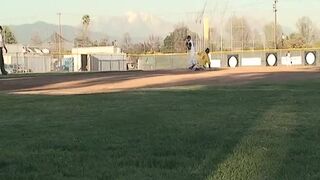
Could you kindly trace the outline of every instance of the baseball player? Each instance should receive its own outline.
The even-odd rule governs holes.
[[[193,70],[197,63],[196,59],[195,57],[196,53],[195,49],[194,44],[190,35],[188,35],[186,41],[186,46],[188,51],[189,69],[192,70]]]
[[[211,68],[210,56],[209,52],[210,54],[210,50],[211,49],[207,48],[206,49],[204,52],[198,53],[198,59],[199,57],[198,64],[198,68],[201,69],[206,69],[207,63],[210,70]]]

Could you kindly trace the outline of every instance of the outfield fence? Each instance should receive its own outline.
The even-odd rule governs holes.
[[[211,66],[218,68],[226,68],[230,67],[234,68],[239,67],[252,67],[275,66],[315,66],[320,65],[320,49],[287,49],[283,50],[278,50],[244,51],[238,51],[212,52],[210,53],[211,61]],[[140,55],[138,62],[138,69],[143,70],[150,70],[173,69],[182,69],[188,67],[188,54],[184,53],[185,54],[160,54]]]
[[[93,72],[106,71],[118,71],[141,70],[163,70],[184,69],[188,67],[188,54],[184,53],[178,54],[87,54],[65,55],[58,57],[51,55],[10,54],[5,54],[5,59],[6,69],[11,73],[37,73],[60,72],[70,72],[89,71]],[[239,67],[252,67],[275,66],[320,66],[320,49],[287,49],[285,50],[238,51],[212,52],[210,53],[211,61],[211,66],[217,68],[225,68],[230,67],[234,68]]]
[[[4,56],[6,69],[10,74],[29,73],[37,73],[60,72],[71,72],[90,71],[94,72],[103,71],[126,71],[128,68],[128,63],[126,55],[100,54],[89,54],[65,55],[58,57],[51,55],[41,55],[19,54],[7,54]]]

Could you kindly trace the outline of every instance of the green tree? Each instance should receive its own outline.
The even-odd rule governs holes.
[[[305,48],[307,43],[306,42],[305,36],[304,38],[300,33],[293,33],[291,34],[290,34],[288,42],[287,42],[289,47],[292,48]]]
[[[191,36],[193,40],[197,39],[198,35],[195,33],[190,31],[188,27],[182,24],[183,25],[177,25],[173,32],[170,33],[164,40],[162,48],[162,52],[173,53],[177,53],[186,52],[186,48],[185,43],[186,38],[189,34]]]
[[[173,37],[171,34],[167,36],[164,40],[163,46],[162,49],[163,52],[172,52],[170,53],[174,52],[173,46],[174,48],[174,42]]]
[[[87,37],[88,35],[89,26],[91,21],[91,19],[89,15],[84,15],[82,18],[83,32],[83,36]]]
[[[5,42],[8,44],[16,44],[17,42],[16,38],[14,34],[8,26],[4,26],[4,32]]]
[[[148,44],[150,49],[149,51],[153,53],[155,52],[159,52],[160,50],[161,43],[160,41],[160,37],[154,35],[150,35],[148,39]]]

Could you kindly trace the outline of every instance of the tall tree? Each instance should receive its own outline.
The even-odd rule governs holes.
[[[309,17],[303,16],[305,17],[302,17],[297,21],[296,26],[300,35],[304,38],[304,40],[306,43],[306,45],[310,45],[314,40],[316,35],[316,30],[315,26],[312,21]]]
[[[194,40],[194,44],[198,36],[196,33],[190,31],[188,27],[182,24],[180,24],[175,27],[174,31],[169,34],[164,40],[163,46],[162,49],[163,52],[171,52],[175,53],[186,52],[185,41],[187,36],[190,35],[191,35],[193,40]]]
[[[83,32],[83,38],[88,38],[88,35],[89,27],[91,20],[89,15],[84,15],[82,18]]]
[[[209,48],[212,50],[221,50],[221,34],[218,30],[218,28],[210,28],[209,31]],[[222,42],[223,44],[223,40],[222,38]],[[223,49],[223,45],[222,43],[222,47]]]
[[[294,33],[290,34],[290,35],[287,42],[287,47],[292,48],[305,48],[307,43],[306,42],[304,37],[299,33]]]
[[[273,22],[271,22],[267,24],[264,27],[263,32],[264,30],[265,42],[265,47],[268,48],[272,48],[276,47],[274,45],[274,27],[275,27]],[[277,40],[278,44],[276,45],[279,45],[281,38],[283,33],[282,34],[282,29],[281,25],[278,24],[277,27],[277,33],[276,31],[277,36]]]
[[[318,27],[315,27],[315,39],[313,43],[313,46],[316,47],[320,47],[320,31]]]
[[[5,42],[8,44],[16,44],[17,42],[16,38],[14,34],[8,26],[4,26],[4,32]]]
[[[172,33],[170,35],[166,36],[166,38],[164,40],[162,50],[164,52],[172,52],[170,53],[174,52],[174,47],[173,49],[174,45],[174,41],[173,38]]]
[[[80,47],[85,47],[92,46],[93,44],[90,39],[89,36],[89,27],[91,20],[89,15],[84,15],[81,20],[82,22],[82,31],[81,35],[75,38],[74,42],[75,46]]]
[[[263,41],[262,38],[261,32],[260,32],[256,29],[254,29],[252,33],[252,48],[253,50],[258,49],[263,49],[264,47]]]
[[[107,46],[108,44],[108,38],[102,38],[104,39],[100,39],[99,44],[99,46]]]
[[[159,36],[151,35],[150,35],[148,39],[148,43],[150,47],[150,50],[148,51],[153,52],[158,52],[160,51],[161,41],[160,43],[160,38]]]
[[[132,40],[130,35],[128,32],[123,35],[122,46],[123,51],[128,53],[129,52],[131,51],[132,45]]]
[[[244,17],[240,17],[232,16],[229,20],[226,25],[226,30],[232,37],[232,48],[235,49],[249,49],[252,44],[252,37],[253,39],[252,35],[251,37],[252,31],[247,21]]]
[[[41,38],[38,33],[34,33],[36,34],[33,34],[30,40],[31,41],[31,45],[33,46],[37,46],[37,47],[41,46],[43,42],[42,42]]]
[[[64,50],[65,42],[68,42],[68,40],[64,39],[59,33],[55,32],[49,37],[48,43],[50,51],[51,52],[53,52],[55,54],[59,53],[59,50],[63,52]]]

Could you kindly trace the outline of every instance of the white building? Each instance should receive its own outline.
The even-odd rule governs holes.
[[[103,54],[122,54],[121,49],[121,48],[113,46],[105,46],[101,47],[86,47],[76,48],[72,48],[72,54]]]
[[[6,46],[9,52],[4,54],[4,61],[6,65],[7,70],[11,73],[33,72],[36,73],[50,72],[52,69],[51,64],[51,60],[52,60],[51,56],[48,56],[49,52],[47,49],[36,48],[34,47],[27,47],[21,44],[7,44]]]
[[[104,46],[102,47],[90,47],[72,48],[72,55],[65,55],[62,61],[62,66],[64,66],[67,71],[75,72],[82,71],[124,71],[127,69],[126,54],[121,52],[121,48],[113,46]]]

